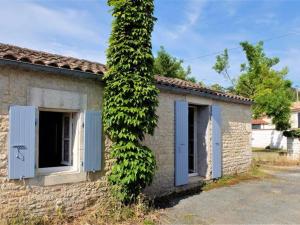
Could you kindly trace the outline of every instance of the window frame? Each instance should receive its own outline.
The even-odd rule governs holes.
[[[62,129],[62,157],[61,164],[63,164],[67,166],[71,166],[73,159],[72,161],[73,156],[72,152],[73,142],[73,131],[74,133],[73,126],[73,113],[63,113],[62,118],[63,116]],[[69,160],[67,161],[64,160],[65,147],[64,143],[66,142],[64,141],[69,141],[68,152],[69,156]],[[65,123],[64,119],[68,117],[69,119],[69,125],[68,123],[69,129],[69,136],[67,139],[65,136]]]

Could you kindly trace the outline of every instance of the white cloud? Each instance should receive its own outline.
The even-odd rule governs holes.
[[[100,61],[98,59],[104,61],[105,48],[107,39],[107,33],[100,30],[101,28],[94,27],[93,20],[87,11],[79,9],[62,7],[60,8],[47,7],[39,2],[29,1],[5,1],[1,2],[0,13],[0,27],[1,31],[0,36],[0,42],[13,44],[35,49],[83,58],[85,55],[87,59]],[[86,53],[91,45],[96,46],[97,47],[90,48],[90,52]]]
[[[199,21],[201,14],[206,3],[206,0],[192,0],[188,1],[183,13],[182,17],[184,18],[182,22],[177,25],[170,27],[172,28],[168,28],[164,27],[163,29],[168,38],[177,39],[183,35],[187,32],[189,32]]]

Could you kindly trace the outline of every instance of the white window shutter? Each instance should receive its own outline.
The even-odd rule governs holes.
[[[35,107],[31,106],[11,106],[9,112],[9,143],[8,166],[8,175],[9,179],[18,179],[34,177],[35,159],[35,151],[36,135],[35,131],[36,115],[36,111]]]

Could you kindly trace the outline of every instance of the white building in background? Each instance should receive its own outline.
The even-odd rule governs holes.
[[[271,119],[267,117],[263,117],[258,119],[252,120],[252,147],[259,148],[264,148],[268,147],[273,148],[279,148],[286,149],[287,147],[287,141],[286,137],[283,136],[283,132],[275,130],[275,125],[273,124]],[[290,120],[291,122],[291,128],[300,128],[300,102],[294,102],[292,106],[291,111],[292,111]]]

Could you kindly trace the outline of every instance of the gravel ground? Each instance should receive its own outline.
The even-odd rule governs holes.
[[[161,218],[161,224],[251,224],[300,224],[300,167],[281,170],[269,170],[275,177],[270,179],[243,182],[233,186],[219,188],[191,196],[181,198],[177,198],[172,201],[172,206],[165,209]]]

